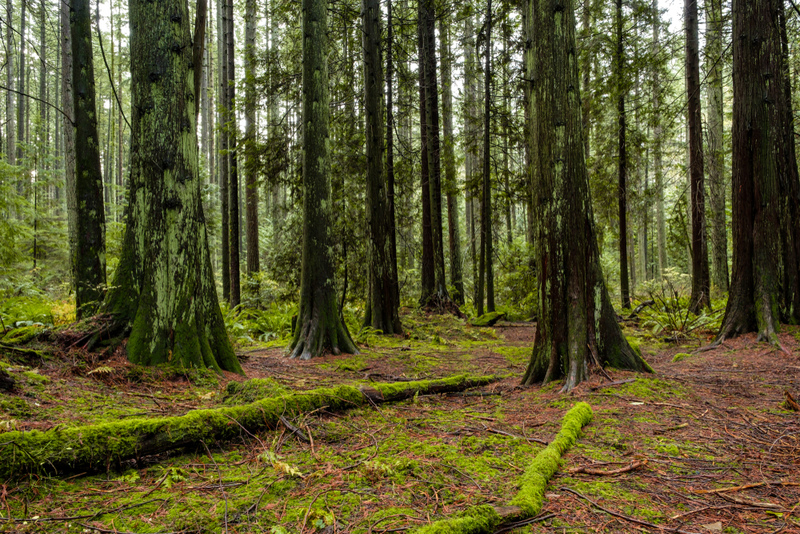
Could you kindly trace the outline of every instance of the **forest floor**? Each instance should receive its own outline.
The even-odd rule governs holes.
[[[244,433],[235,442],[208,442],[199,447],[129,463],[98,475],[36,476],[0,482],[0,532],[77,532],[376,533],[401,532],[481,503],[504,505],[515,493],[523,468],[554,436],[566,411],[579,400],[591,404],[595,415],[550,482],[539,521],[502,532],[659,532],[800,533],[800,413],[785,408],[785,390],[800,398],[800,328],[785,326],[781,335],[784,353],[747,335],[711,350],[685,356],[710,340],[705,335],[676,344],[646,336],[633,325],[626,326],[626,334],[637,341],[656,374],[637,374],[614,370],[598,374],[568,394],[559,393],[560,384],[525,388],[518,385],[533,346],[534,325],[527,323],[500,323],[493,328],[475,328],[458,319],[407,311],[403,317],[407,336],[364,335],[360,355],[330,356],[306,362],[285,359],[283,342],[241,350],[246,377],[263,379],[261,395],[333,385],[444,377],[460,373],[507,375],[497,383],[461,394],[421,395],[406,401],[337,412],[285,413],[287,425],[254,434]],[[248,392],[229,394],[244,377],[206,373],[185,374],[130,366],[120,354],[97,356],[74,350],[37,361],[0,353],[0,363],[22,385],[15,394],[0,393],[0,431],[50,428],[184,413],[193,410],[249,401]],[[290,428],[301,429],[306,441]]]

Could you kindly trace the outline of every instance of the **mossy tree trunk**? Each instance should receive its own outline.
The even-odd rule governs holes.
[[[106,278],[105,267],[105,212],[103,197],[103,177],[101,169],[95,92],[90,7],[88,0],[73,0],[70,18],[73,95],[75,134],[75,184],[77,244],[73,261],[74,268],[77,318],[93,315],[102,300]]]
[[[75,147],[74,108],[72,76],[72,52],[70,22],[70,6],[66,3],[59,4],[61,63],[61,91],[63,116],[62,121],[65,192],[67,213],[67,225],[70,265],[70,273],[72,277],[73,289],[77,280],[76,265],[78,238],[77,203],[75,181]],[[7,140],[10,147],[15,139],[12,134]],[[7,103],[14,103],[8,94]],[[9,54],[9,64],[13,58],[13,54]],[[13,153],[8,153],[7,157],[11,157]],[[10,158],[8,163],[13,163]]]
[[[402,333],[399,316],[396,286],[394,276],[391,231],[394,225],[384,170],[384,152],[383,87],[384,81],[382,59],[380,50],[381,32],[381,11],[379,0],[364,0],[362,4],[362,47],[364,55],[364,97],[367,169],[366,182],[366,212],[368,227],[367,253],[369,277],[369,293],[364,324],[388,334]]]
[[[759,339],[777,343],[779,326],[778,258],[780,258],[779,189],[777,146],[780,142],[780,122],[776,120],[777,104],[783,96],[783,75],[777,5],[779,0],[733,0],[733,62],[733,98],[732,143],[733,154],[732,183],[733,269],[729,297],[718,340],[722,341],[746,332],[757,331]]]
[[[324,351],[357,353],[357,349],[338,313],[333,262],[333,245],[331,236],[332,206],[330,178],[329,135],[329,84],[327,61],[328,46],[327,27],[327,0],[302,0],[303,68],[303,217],[303,245],[300,299],[297,325],[290,348],[290,357],[305,359],[321,355]]]
[[[710,283],[706,232],[705,201],[705,190],[701,106],[700,72],[699,61],[698,15],[697,0],[684,0],[684,15],[686,46],[685,63],[687,100],[687,122],[688,130],[691,201],[691,208],[692,289],[689,306],[690,310],[698,314],[702,308],[710,308]]]
[[[228,122],[226,126],[226,132],[228,139],[228,218],[229,236],[230,304],[232,308],[240,304],[241,298],[240,277],[241,267],[240,262],[241,248],[240,199],[238,169],[238,151],[237,146],[238,128],[235,109],[235,88],[236,90],[233,0],[226,0],[227,26],[226,30],[227,90],[227,102]]]
[[[394,86],[394,24],[392,4],[392,0],[387,0],[387,60],[386,85],[387,89],[386,132],[386,166],[387,196],[390,225],[389,232],[390,246],[389,251],[391,256],[390,260],[392,271],[392,278],[391,282],[393,286],[394,298],[399,307],[399,282],[397,262],[397,257],[395,185],[394,150],[394,130],[395,126],[393,90]]]
[[[487,6],[485,24],[486,37],[485,48],[484,95],[483,164],[481,205],[480,246],[477,313],[481,315],[485,312],[495,312],[494,293],[493,260],[492,206],[491,193],[491,141],[490,137],[491,123],[491,103],[492,57],[491,42],[492,8],[491,0],[487,0]],[[486,307],[484,311],[484,287],[486,296]]]
[[[425,78],[425,68],[418,68],[420,106],[419,104],[420,126],[421,189],[422,209],[422,244],[421,267],[421,289],[420,304],[424,306],[435,292],[435,276],[434,251],[431,216],[430,177],[430,164],[428,146],[428,122],[426,105]],[[424,26],[422,22],[418,22],[417,28],[419,63],[424,64],[424,57],[426,53]],[[422,17],[420,9],[417,17]]]
[[[221,233],[220,237],[221,275],[223,300],[230,302],[231,288],[230,279],[230,245],[229,222],[229,193],[228,189],[229,179],[228,146],[227,125],[229,121],[229,115],[227,93],[228,82],[227,39],[227,0],[217,0],[217,34],[218,68],[218,91],[219,123],[218,141],[219,149],[218,180],[220,195]]]
[[[115,274],[115,280],[105,300],[104,311],[112,315],[118,325],[131,328],[127,351],[131,362],[147,365],[170,362],[176,365],[242,372],[226,332],[215,289],[201,198],[201,185],[199,177],[192,48],[188,8],[185,0],[171,0],[153,3],[146,0],[130,0],[131,37],[132,121],[131,172],[126,232],[119,267]]]
[[[566,376],[564,390],[568,391],[585,379],[591,363],[643,371],[648,366],[631,347],[621,332],[605,286],[599,260],[584,152],[578,70],[576,53],[574,0],[566,0],[563,11],[553,10],[551,2],[544,0],[529,0],[527,8],[533,24],[533,108],[536,114],[538,134],[534,164],[538,167],[533,199],[539,292],[538,324],[531,358],[522,383],[548,382]]]

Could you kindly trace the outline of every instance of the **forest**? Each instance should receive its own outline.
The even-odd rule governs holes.
[[[0,17],[0,532],[129,533],[474,533],[571,532],[800,533],[800,182],[794,109],[800,104],[800,9],[793,0],[243,0],[94,0],[5,0]]]

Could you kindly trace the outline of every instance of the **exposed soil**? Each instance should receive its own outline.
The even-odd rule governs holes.
[[[540,520],[504,532],[800,532],[800,413],[785,409],[785,391],[800,399],[800,329],[786,326],[780,338],[786,353],[746,336],[672,362],[676,353],[691,353],[708,339],[690,341],[680,347],[646,339],[641,345],[656,375],[641,375],[615,370],[599,373],[567,395],[559,392],[559,384],[529,388],[518,386],[533,342],[534,327],[527,323],[501,323],[490,329],[471,328],[460,319],[406,314],[407,336],[367,336],[360,355],[331,356],[306,362],[286,359],[282,346],[242,351],[247,378],[268,378],[287,389],[307,389],[343,383],[431,378],[463,373],[511,375],[491,386],[459,395],[422,396],[402,403],[340,413],[285,414],[292,427],[303,432],[306,442],[287,426],[229,443],[206,443],[197,449],[138,461],[101,475],[4,481],[0,488],[0,532],[400,532],[478,504],[506,505],[527,462],[555,435],[565,412],[578,400],[589,402],[596,414],[548,487]],[[121,418],[172,415],[221,403],[226,381],[244,379],[227,373],[218,384],[214,377],[147,372],[130,367],[120,353],[89,361],[77,353],[35,364],[44,380],[20,378],[21,392],[0,396],[0,429],[45,429],[61,424],[84,424]],[[12,373],[28,367],[12,362]]]

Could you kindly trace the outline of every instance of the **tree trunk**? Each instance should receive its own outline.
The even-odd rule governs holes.
[[[6,144],[7,142],[6,155],[7,161],[12,165],[16,165],[16,143],[14,123],[15,119],[14,100],[15,77],[14,79],[15,70],[14,66],[15,54],[14,36],[12,23],[13,19],[13,0],[6,0],[6,19],[8,23],[6,25],[6,42],[5,44],[7,52],[6,57],[6,82],[8,89],[5,96],[6,100]],[[68,40],[68,31],[66,36],[63,38]],[[67,10],[67,17],[70,15]]]
[[[648,369],[647,365],[630,346],[621,331],[608,295],[600,267],[584,152],[575,35],[575,16],[573,0],[566,1],[563,11],[555,11],[547,0],[530,0],[532,4],[534,39],[534,95],[538,133],[538,149],[535,155],[540,171],[534,197],[539,295],[538,325],[531,359],[522,382],[529,385],[539,381],[548,382],[567,374],[563,391],[569,391],[586,378],[589,366],[595,364],[637,370]]]
[[[733,0],[733,35],[738,37],[733,39],[733,107],[732,140],[733,155],[732,180],[733,269],[728,302],[718,338],[719,342],[746,332],[757,331],[759,339],[778,343],[779,315],[778,262],[780,246],[779,213],[779,181],[776,148],[780,140],[780,126],[774,121],[776,104],[783,96],[783,71],[780,67],[780,38],[775,0]]]
[[[485,273],[486,287],[486,311],[490,313],[495,311],[494,292],[493,261],[492,199],[491,194],[491,138],[491,103],[492,99],[491,84],[493,75],[492,70],[492,44],[491,39],[492,21],[492,5],[491,0],[487,0],[486,26],[486,35],[484,85],[485,89],[484,100],[483,163],[483,191],[481,203],[482,210],[481,225],[481,242],[482,254],[481,271]]]
[[[70,21],[70,5],[63,1],[59,6],[60,28],[61,80],[62,108],[63,114],[62,119],[65,185],[65,191],[67,211],[67,230],[69,247],[70,269],[72,288],[76,292],[78,278],[76,261],[78,246],[78,236],[77,203],[75,181],[75,147],[74,110],[72,72],[72,51]],[[13,134],[9,139],[9,144],[13,139]]]
[[[449,37],[449,24],[441,18],[439,30],[440,42],[443,130],[443,145],[444,187],[446,192],[449,235],[450,275],[454,289],[453,300],[460,305],[464,303],[463,267],[461,251],[461,236],[458,198],[458,187],[456,175],[456,163],[454,150],[455,140],[453,133],[453,110],[451,82],[451,63]]]
[[[395,125],[394,114],[393,88],[394,58],[394,34],[392,0],[387,0],[388,19],[387,40],[387,71],[386,75],[387,101],[386,122],[387,126],[386,137],[386,149],[387,197],[389,213],[389,237],[390,241],[389,250],[392,273],[391,283],[395,301],[399,307],[400,303],[399,284],[397,261],[396,221],[395,198],[394,145],[394,129]]]
[[[666,229],[664,209],[664,182],[662,156],[663,152],[663,129],[661,115],[661,94],[662,90],[659,67],[655,66],[653,72],[653,101],[654,121],[653,152],[656,204],[657,245],[658,265],[658,277],[660,281],[667,267],[666,242]],[[653,29],[653,51],[660,51],[660,25],[661,17],[658,5],[658,0],[653,0],[653,14],[654,18]]]
[[[692,290],[689,307],[692,312],[699,313],[702,308],[710,308],[710,284],[705,223],[705,197],[700,80],[698,34],[698,15],[697,0],[685,0],[685,11],[684,15],[686,36],[686,87],[688,99],[687,113],[688,117],[691,202],[692,224]]]
[[[722,0],[705,0],[706,18],[706,57],[708,117],[708,161],[710,213],[710,234],[712,263],[711,282],[718,291],[728,292],[728,265],[726,211],[726,191],[723,116],[724,117],[722,77],[723,57],[723,32]]]
[[[337,355],[340,351],[357,354],[357,350],[338,312],[334,274],[332,240],[330,236],[333,206],[331,200],[329,142],[329,100],[327,56],[327,0],[302,0],[303,68],[303,203],[303,247],[300,300],[297,325],[290,348],[292,358],[308,359],[320,355],[327,349]]]
[[[24,155],[23,151],[23,147],[26,141],[25,134],[27,123],[25,111],[27,107],[26,92],[27,94],[26,77],[26,68],[25,64],[26,54],[25,50],[26,42],[25,35],[27,2],[23,0],[22,4],[20,17],[19,62],[17,84],[18,93],[17,96],[17,105],[16,109],[17,113],[16,154],[17,163],[20,163]],[[24,187],[21,180],[18,184],[18,192],[23,195]]]
[[[218,97],[219,107],[219,129],[217,133],[219,146],[219,162],[218,167],[220,198],[221,230],[221,274],[224,300],[230,303],[231,299],[230,250],[231,239],[229,228],[229,162],[228,153],[229,149],[227,132],[231,121],[228,103],[228,86],[227,35],[228,31],[227,16],[227,0],[217,0],[218,55],[219,71],[218,77],[219,85]]]
[[[258,206],[258,194],[256,170],[257,163],[256,144],[256,119],[255,40],[256,28],[258,21],[256,15],[256,0],[247,0],[246,7],[245,77],[245,190],[246,212],[246,258],[247,274],[252,276],[260,270],[259,265]]]
[[[88,0],[72,0],[70,17],[72,56],[73,100],[75,119],[75,191],[77,206],[77,245],[74,263],[76,268],[76,318],[93,315],[102,299],[106,279],[105,266],[105,218],[103,196],[103,178],[100,161],[100,152],[96,111],[90,7]]]
[[[465,107],[465,121],[464,128],[466,133],[465,144],[465,173],[467,205],[466,212],[468,231],[470,263],[472,271],[473,293],[473,300],[476,305],[483,300],[478,298],[478,261],[476,227],[477,211],[477,182],[479,178],[478,138],[480,134],[480,127],[478,117],[477,89],[479,68],[475,50],[475,41],[472,12],[465,17],[464,35]]]
[[[616,0],[615,24],[616,30],[616,48],[614,60],[614,74],[616,81],[618,121],[618,201],[619,233],[619,253],[620,285],[622,309],[630,309],[630,298],[628,262],[627,195],[627,134],[625,101],[626,97],[626,88],[624,62],[623,21],[622,0]]]
[[[229,341],[216,294],[201,197],[194,89],[193,63],[188,6],[185,0],[172,0],[155,3],[144,0],[131,0],[130,5],[131,37],[132,136],[127,226],[119,266],[104,305],[104,311],[111,315],[118,326],[131,328],[127,351],[131,362],[146,365],[169,362],[180,367],[208,367],[242,373],[241,368]]]
[[[237,143],[238,129],[235,105],[235,61],[233,0],[226,0],[227,23],[226,40],[227,49],[226,54],[227,66],[227,100],[228,122],[226,131],[228,139],[228,169],[229,173],[228,190],[229,195],[228,204],[229,215],[228,222],[229,227],[230,281],[230,307],[236,307],[241,301],[240,276],[240,256],[241,252],[240,219],[240,195],[239,191]]]
[[[366,213],[368,228],[367,257],[369,274],[368,287],[369,293],[364,324],[387,334],[401,333],[396,288],[393,282],[393,272],[390,234],[393,223],[389,206],[390,202],[384,172],[384,157],[383,87],[384,81],[382,59],[380,50],[381,38],[381,12],[379,0],[363,0],[361,13],[362,17],[362,47],[364,55],[364,94],[367,172],[366,181]]]
[[[421,2],[418,14],[418,45],[419,57],[418,66],[420,103],[419,107],[420,119],[420,133],[421,143],[420,147],[421,167],[422,230],[421,286],[420,306],[427,304],[435,293],[435,279],[434,246],[431,213],[430,159],[428,147],[428,122],[426,105],[425,76],[425,70],[422,66],[426,63],[425,56],[427,52],[425,44],[425,25]]]

